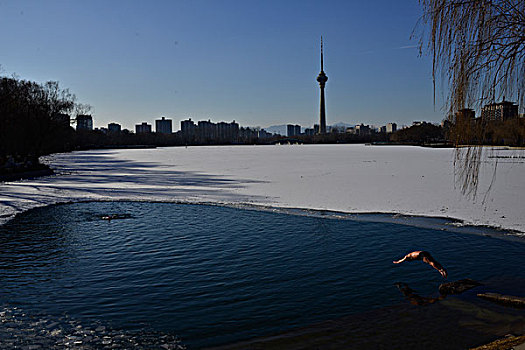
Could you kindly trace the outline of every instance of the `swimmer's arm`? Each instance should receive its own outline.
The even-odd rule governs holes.
[[[406,255],[406,256],[399,260],[395,261],[393,261],[394,264],[398,264],[401,263],[406,260],[408,255]]]
[[[395,261],[392,262],[396,264],[397,264],[401,263],[406,260],[410,260],[409,261],[413,260],[418,259],[419,255],[422,252],[420,251],[415,251],[410,253],[409,253],[405,255],[402,259]]]

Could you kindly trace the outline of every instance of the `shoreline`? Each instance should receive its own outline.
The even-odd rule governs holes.
[[[0,174],[0,183],[20,181],[20,180],[33,179],[39,178],[47,176],[54,175],[55,173],[48,165],[39,163],[39,166],[37,166],[32,169],[26,169],[22,171],[18,171],[8,172]]]
[[[287,215],[293,215],[314,217],[339,220],[349,220],[361,222],[377,222],[447,231],[463,234],[472,234],[501,239],[513,240],[525,243],[525,233],[517,230],[507,229],[495,226],[470,224],[461,219],[441,216],[416,215],[394,212],[345,212],[333,210],[306,208],[298,208],[271,206],[248,203],[206,202],[179,200],[172,201],[166,200],[110,199],[75,199],[73,200],[65,200],[27,208],[6,218],[0,215],[0,226],[4,225],[18,216],[35,209],[53,206],[73,204],[77,203],[106,202],[155,203],[183,205],[194,205],[217,206],[235,209],[269,212],[274,212]]]
[[[498,165],[498,174],[491,192],[486,195],[487,188],[492,185],[492,159],[481,179],[477,198],[467,198],[454,186],[453,150],[399,146],[367,147],[363,145],[305,145],[284,147],[272,146],[217,146],[203,147],[79,151],[48,156],[41,160],[55,171],[54,175],[33,179],[0,183],[0,223],[8,221],[13,215],[32,208],[51,204],[81,201],[139,201],[214,204],[263,210],[279,210],[284,212],[321,213],[358,219],[399,216],[395,222],[402,223],[401,218],[440,220],[448,220],[449,226],[466,227],[525,235],[525,222],[519,208],[525,189],[519,175],[525,161],[504,158]]]

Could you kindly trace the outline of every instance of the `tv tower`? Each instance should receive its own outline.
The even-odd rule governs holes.
[[[328,78],[324,72],[323,67],[323,41],[321,35],[321,70],[316,80],[318,81],[321,90],[320,103],[320,123],[319,131],[322,135],[326,133],[326,124],[325,103],[324,88]]]

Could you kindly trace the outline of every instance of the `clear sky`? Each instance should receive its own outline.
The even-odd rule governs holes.
[[[326,86],[327,125],[339,122],[383,125],[390,121],[409,125],[415,120],[440,122],[443,117],[439,97],[434,107],[430,56],[418,56],[417,40],[410,37],[422,12],[418,0],[320,1],[227,0],[155,1],[82,0],[46,1],[0,0],[0,63],[3,75],[17,74],[21,78],[40,82],[54,80],[77,95],[80,102],[92,105],[95,126],[106,126],[110,122],[117,122],[130,129],[142,121],[152,122],[161,116],[173,119],[176,131],[183,119],[222,121],[236,120],[243,126],[268,126],[277,124],[296,123],[308,128],[319,121],[319,87],[315,79],[320,70],[319,55],[320,34],[325,38],[325,71],[329,79]]]

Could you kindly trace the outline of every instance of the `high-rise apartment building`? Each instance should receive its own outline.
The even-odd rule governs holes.
[[[135,126],[136,132],[137,134],[142,133],[151,133],[152,129],[152,125],[145,122],[142,122],[142,124],[138,124]]]
[[[121,131],[121,125],[116,123],[109,123],[108,126],[108,132],[113,133],[117,133]]]
[[[78,115],[76,118],[76,130],[93,130],[93,120],[91,115]]]
[[[395,123],[387,123],[386,128],[386,133],[392,133],[397,131],[397,124]]]
[[[155,129],[156,133],[172,134],[172,120],[170,119],[165,119],[165,116],[160,119],[155,121]]]
[[[483,121],[504,121],[508,119],[518,118],[518,105],[512,102],[507,101],[503,100],[502,102],[489,104],[483,107],[482,106],[481,117]]]
[[[297,136],[301,134],[301,126],[299,125],[288,124],[287,127],[287,135],[288,137]]]

